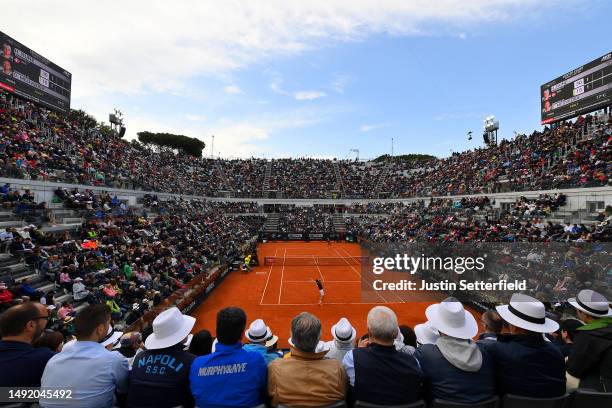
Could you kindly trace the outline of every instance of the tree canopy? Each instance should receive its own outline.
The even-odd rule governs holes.
[[[205,143],[199,139],[183,135],[179,135],[167,133],[155,133],[147,131],[137,132],[139,141],[146,146],[152,145],[161,148],[166,148],[175,149],[185,154],[201,158],[203,149],[205,148]]]

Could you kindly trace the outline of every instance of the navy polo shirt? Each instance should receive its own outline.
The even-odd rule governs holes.
[[[4,387],[40,387],[42,374],[49,359],[55,355],[49,348],[34,348],[29,344],[17,341],[0,341],[0,383]]]

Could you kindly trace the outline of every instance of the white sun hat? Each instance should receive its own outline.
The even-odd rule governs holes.
[[[608,300],[601,294],[589,289],[585,289],[580,291],[576,297],[568,299],[568,303],[576,309],[594,317],[601,317],[612,316],[612,309],[610,308]]]
[[[415,333],[417,342],[422,345],[423,344],[435,344],[440,335],[439,334],[438,330],[431,326],[431,325],[428,321],[424,323],[416,325],[414,328]]]
[[[431,305],[427,308],[425,313],[427,318],[431,325],[440,332],[452,337],[463,339],[472,339],[478,332],[478,325],[472,314],[464,309],[463,304],[453,297],[449,297],[438,304]]]
[[[340,342],[345,343],[349,343],[355,340],[356,336],[356,331],[347,318],[343,317],[335,324],[331,327],[331,333],[334,339]]]
[[[319,341],[315,349],[314,353],[328,352],[329,350],[329,346],[326,342],[320,341]],[[290,339],[289,337],[288,342],[290,346],[295,348],[296,347],[293,342],[291,337]]]
[[[512,295],[509,305],[497,306],[496,309],[502,319],[512,325],[532,332],[541,333],[551,333],[559,329],[559,324],[551,319],[545,317],[545,307],[543,303],[536,299],[527,295],[516,293]]]
[[[153,333],[145,340],[145,347],[150,350],[171,347],[181,342],[189,335],[195,324],[196,319],[190,316],[183,315],[178,308],[173,307],[157,315],[153,322]]]
[[[119,340],[123,334],[124,333],[120,331],[116,331],[113,327],[109,325],[109,328],[106,335],[103,339],[98,342],[102,344],[102,346],[106,347],[109,345],[115,345]]]
[[[249,327],[245,332],[245,337],[252,343],[267,343],[275,337],[277,341],[278,337],[273,335],[271,330],[265,323],[262,319],[257,319],[251,323]]]

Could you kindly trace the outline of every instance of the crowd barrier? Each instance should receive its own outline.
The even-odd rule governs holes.
[[[326,241],[328,240],[337,241],[346,239],[345,233],[341,232],[263,232],[261,235],[261,240],[274,241]]]

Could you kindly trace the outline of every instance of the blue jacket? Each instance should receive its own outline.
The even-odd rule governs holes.
[[[265,361],[267,365],[274,360],[282,357],[277,353],[273,352],[269,352],[265,346],[257,344],[244,344],[243,349],[249,352],[255,352],[261,354]]]
[[[191,390],[197,406],[210,408],[233,407],[253,407],[263,403],[262,395],[265,395],[267,384],[267,366],[263,357],[258,353],[249,352],[243,349],[241,343],[230,345],[218,343],[214,353],[196,358],[191,366],[190,375]]]
[[[500,335],[497,342],[492,341],[480,343],[492,356],[496,366],[498,393],[503,394],[514,394],[534,398],[548,398],[562,396],[566,390],[565,360],[563,354],[554,344],[545,341],[541,335]]]

